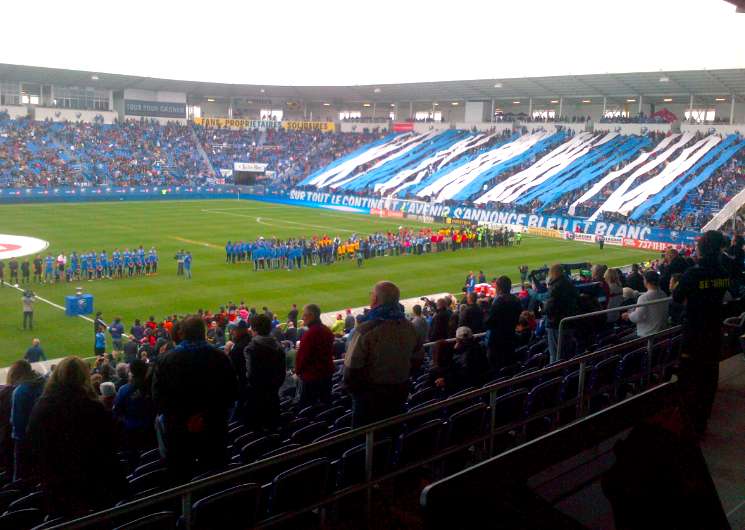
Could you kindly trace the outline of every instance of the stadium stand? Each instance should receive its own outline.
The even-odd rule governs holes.
[[[192,528],[210,527],[222,512],[242,506],[234,525],[287,521],[316,526],[322,514],[314,509],[335,502],[353,502],[348,496],[384,479],[399,481],[411,476],[437,478],[519,445],[669,381],[677,369],[680,349],[688,339],[673,319],[668,329],[638,338],[634,326],[643,317],[607,319],[609,312],[640,311],[631,298],[624,309],[611,301],[602,266],[589,282],[586,275],[565,276],[575,265],[555,268],[559,276],[532,275],[535,289],[513,298],[521,309],[520,319],[493,311],[493,290],[484,289],[474,298],[426,301],[422,317],[405,326],[445,327],[444,336],[425,333],[432,341],[421,366],[406,359],[401,415],[351,430],[360,413],[360,380],[350,378],[350,353],[365,341],[354,336],[381,329],[365,322],[405,322],[396,298],[387,300],[375,286],[372,310],[332,332],[329,344],[310,328],[288,324],[299,317],[290,313],[284,324],[266,308],[261,314],[242,304],[190,316],[143,320],[132,325],[130,343],[121,354],[100,356],[91,368],[72,357],[59,363],[40,398],[42,379],[24,360],[14,364],[0,393],[1,422],[7,426],[3,441],[4,470],[0,500],[5,510],[0,525],[21,528],[43,523],[65,526],[75,517],[88,524],[104,521],[124,528],[158,520],[163,528],[172,528],[180,514]],[[309,403],[292,372],[312,357],[314,371],[329,363],[328,395]],[[528,340],[507,353],[504,341],[482,345],[463,324],[474,321],[471,307],[485,316],[485,328],[502,333],[506,326]],[[743,274],[721,251],[722,237],[711,233],[712,247],[699,247],[700,263],[728,265],[731,294],[739,298]],[[649,262],[647,274],[668,279],[675,263],[690,269],[693,259],[670,254],[664,262]],[[277,404],[272,415],[258,426],[249,411],[258,404],[259,388]],[[555,362],[548,364],[552,326],[561,332],[564,321],[574,321]],[[484,376],[487,351],[507,355],[516,362]],[[211,448],[189,465],[194,471],[178,479],[188,468],[180,465],[174,475],[173,460],[181,461],[199,446]],[[160,417],[168,424],[181,413],[191,433],[170,434]],[[66,422],[80,422],[74,437],[59,438]],[[679,295],[672,284],[673,305],[690,294],[684,277]],[[63,459],[76,470],[74,482],[56,463]],[[31,424],[25,438],[17,436],[21,417]],[[176,364],[198,350],[197,365]],[[721,313],[739,314],[738,298]],[[273,369],[284,376],[266,388]],[[190,436],[207,436],[195,446],[186,444]],[[90,488],[103,479],[107,485],[96,492]],[[89,464],[107,463],[106,474]],[[622,286],[632,277],[618,272]],[[307,322],[313,311],[306,306],[303,317]],[[582,318],[567,308],[576,303]],[[80,400],[80,406],[70,407],[68,400]],[[246,333],[250,326],[257,335],[251,339]],[[179,497],[189,494],[181,510]],[[559,278],[570,285],[559,290]],[[86,513],[106,509],[103,515]],[[656,301],[667,306],[669,298]]]

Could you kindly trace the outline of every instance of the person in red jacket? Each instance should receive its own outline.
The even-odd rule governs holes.
[[[303,309],[302,318],[307,329],[302,335],[295,363],[295,372],[301,382],[299,402],[301,406],[312,404],[318,401],[329,403],[331,399],[332,377],[334,372],[333,355],[334,336],[330,329],[323,324],[320,319],[321,310],[316,304],[308,304]]]

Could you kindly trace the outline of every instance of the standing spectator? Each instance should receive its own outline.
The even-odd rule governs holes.
[[[668,319],[668,303],[662,302],[652,305],[638,307],[631,311],[624,314],[624,318],[636,324],[636,335],[639,337],[645,337],[651,335],[660,331],[666,327]],[[656,271],[647,271],[644,275],[646,292],[639,297],[637,303],[641,303],[650,302],[666,298],[667,295],[659,289],[660,278]]]
[[[114,402],[113,413],[122,428],[122,448],[134,464],[141,450],[152,447],[155,441],[155,435],[153,424],[155,416],[148,377],[148,366],[144,361],[136,359],[131,362],[129,367],[130,375],[129,380],[119,389]]]
[[[75,517],[108,507],[125,495],[127,483],[121,470],[116,452],[113,420],[99,401],[92,387],[87,365],[77,357],[68,357],[59,362],[52,374],[41,398],[34,409],[29,422],[28,433],[33,449],[33,455],[43,495],[44,512],[55,516]]]
[[[631,288],[631,289],[640,293],[644,291],[644,277],[640,272],[638,264],[632,264],[631,273],[627,276],[626,281],[626,286]]]
[[[490,331],[488,342],[488,358],[492,371],[497,375],[500,369],[513,364],[520,360],[515,357],[516,329],[522,310],[522,305],[517,297],[511,294],[511,280],[506,276],[502,276],[497,279],[496,286],[496,296],[491,306],[485,324],[486,328]]]
[[[11,414],[12,435],[14,446],[14,465],[13,480],[19,480],[28,478],[32,475],[31,460],[31,448],[27,431],[30,416],[33,408],[43,391],[45,381],[43,377],[34,371],[28,361],[22,360],[14,364],[13,368],[16,375],[15,386],[12,397]]]
[[[131,364],[134,360],[138,358],[138,353],[140,342],[136,340],[134,336],[130,336],[129,340],[123,345],[123,361],[128,364]],[[143,341],[145,338],[143,335]]]
[[[684,273],[688,268],[688,264],[684,258],[680,256],[677,250],[673,248],[666,249],[663,265],[660,268],[660,273],[661,277],[660,282],[660,287],[662,291],[669,295],[670,293],[670,288],[669,286],[672,275],[678,273]]]
[[[549,270],[548,283],[548,296],[544,307],[550,362],[554,363],[560,360],[564,353],[558,351],[559,331],[559,326],[562,319],[577,314],[578,306],[578,297],[577,290],[564,273],[563,267],[559,264],[553,264]],[[566,339],[571,339],[573,334],[572,330],[563,327],[562,345],[566,344]]]
[[[22,297],[23,315],[23,329],[26,330],[28,325],[28,330],[33,330],[33,307],[36,299],[32,291],[27,289],[24,293]]]
[[[467,304],[460,307],[458,327],[467,327],[475,334],[481,333],[485,330],[484,325],[484,315],[482,310],[477,301],[477,296],[475,292],[472,292],[467,294]]]
[[[718,384],[723,315],[723,303],[725,294],[730,286],[730,280],[727,272],[720,264],[719,257],[724,244],[724,238],[720,232],[711,230],[704,233],[697,242],[698,263],[683,274],[673,294],[673,301],[685,304],[685,317],[683,323],[682,351],[678,376],[683,398],[683,405],[697,433],[702,434],[706,431]]]
[[[608,286],[608,296],[606,308],[608,309],[612,309],[620,306],[623,300],[623,288],[618,270],[609,268],[604,275],[604,279]],[[616,312],[608,313],[606,318],[609,323],[616,323],[620,317],[620,313]]]
[[[107,412],[111,412],[113,408],[114,402],[116,395],[116,388],[114,383],[110,381],[105,381],[101,383],[100,388],[101,395],[100,400],[104,407]]]
[[[344,360],[344,381],[353,398],[353,427],[359,427],[401,413],[408,394],[408,380],[412,370],[420,367],[424,357],[423,344],[413,324],[406,319],[403,307],[399,304],[400,292],[395,284],[383,281],[376,284],[371,295],[370,310],[357,326]]]
[[[326,403],[330,402],[331,396],[332,376],[334,371],[333,352],[334,336],[330,329],[320,321],[321,310],[316,304],[308,304],[303,309],[303,320],[307,329],[302,335],[296,357],[295,372],[301,381],[300,396],[299,401],[301,406],[313,404],[317,400]]]
[[[441,298],[436,301],[436,308],[435,313],[430,323],[429,334],[428,338],[430,342],[435,342],[431,349],[431,354],[435,364],[440,365],[448,364],[446,360],[452,351],[452,345],[443,341],[449,338],[449,324],[452,314],[448,306],[448,299]]]
[[[279,390],[284,382],[286,375],[286,359],[284,350],[277,340],[270,335],[271,329],[271,324],[268,318],[264,315],[259,314],[252,317],[251,324],[253,337],[243,349],[246,385],[245,413],[246,421],[250,428],[255,429],[271,428],[277,425],[280,413],[279,400]]]
[[[153,377],[153,399],[159,414],[158,423],[167,466],[173,478],[181,482],[189,480],[197,470],[202,471],[220,468],[227,464],[228,458],[226,450],[229,413],[237,397],[237,380],[229,359],[223,352],[207,343],[204,321],[197,315],[185,317],[177,326],[174,339],[178,343],[174,349],[160,356]]]
[[[521,284],[526,284],[527,280],[529,269],[527,265],[520,265],[519,268],[520,278]]]
[[[288,316],[288,321],[292,322],[295,328],[297,328],[298,316],[298,311],[297,306],[296,304],[292,304],[292,309],[289,311]]]
[[[422,315],[422,309],[421,305],[417,304],[412,307],[413,317],[411,321],[420,338],[423,343],[427,341],[429,330],[429,324],[426,319]]]
[[[32,346],[27,350],[23,358],[30,363],[34,363],[47,360],[43,350],[40,345],[40,341],[38,338],[34,338],[32,342]]]
[[[108,330],[111,336],[112,342],[112,353],[115,355],[120,354],[123,350],[123,343],[122,339],[124,332],[124,327],[121,321],[121,317],[115,317],[114,322],[109,326]]]

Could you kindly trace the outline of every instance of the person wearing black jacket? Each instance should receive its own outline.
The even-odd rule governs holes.
[[[645,291],[644,282],[644,277],[640,272],[638,264],[632,264],[631,272],[626,278],[626,286],[631,288],[631,289],[640,293]]]
[[[705,432],[713,404],[718,384],[722,332],[721,328],[724,316],[723,302],[731,281],[727,271],[721,266],[720,255],[725,240],[719,231],[706,231],[697,242],[699,260],[697,264],[684,273],[673,293],[673,302],[685,304],[685,315],[683,325],[682,351],[678,376],[684,407],[696,431],[701,435]]]
[[[260,314],[252,317],[251,324],[253,336],[243,351],[245,360],[247,386],[246,391],[245,414],[247,425],[253,429],[272,428],[278,423],[280,412],[278,392],[284,382],[286,375],[286,355],[284,350],[277,340],[270,335],[271,329],[271,321],[266,315]]]
[[[438,343],[432,346],[431,353],[433,360],[435,364],[445,363],[452,351],[451,345],[442,341],[450,337],[449,332],[449,326],[452,315],[452,313],[445,298],[441,298],[436,301],[436,310],[430,324],[428,341]]]
[[[497,279],[496,286],[496,296],[492,304],[485,322],[486,329],[490,330],[488,344],[488,359],[492,370],[497,375],[500,369],[515,363],[521,359],[515,358],[516,329],[522,309],[519,299],[511,293],[511,280],[506,276],[502,276]]]
[[[563,268],[560,264],[553,264],[549,270],[548,283],[548,297],[544,305],[544,310],[550,359],[551,363],[559,362],[561,356],[558,350],[559,326],[562,319],[577,314],[578,308],[578,293],[571,281],[565,274]],[[562,346],[566,343],[565,339],[571,338],[572,330],[563,327]]]
[[[444,387],[450,392],[469,387],[479,387],[485,383],[489,374],[489,364],[483,347],[479,339],[475,339],[470,328],[461,325],[456,332],[456,342],[453,357],[448,366],[438,367],[434,370],[435,384],[439,387]]]
[[[113,419],[98,399],[91,383],[88,366],[78,357],[67,357],[58,363],[31,414],[27,432],[31,447],[35,469],[41,485],[43,511],[51,516],[76,517],[108,507],[127,495],[127,483],[116,452],[116,439]]]
[[[236,375],[227,355],[207,342],[204,320],[196,314],[185,318],[174,328],[176,347],[160,356],[153,377],[153,399],[156,404],[158,433],[165,450],[166,464],[174,482],[184,482],[190,480],[195,474],[224,467],[229,462],[226,449],[229,414],[238,396],[238,389]]]
[[[467,296],[467,304],[462,306],[460,310],[458,326],[460,327],[464,326],[469,328],[475,334],[481,333],[485,330],[483,322],[484,320],[484,315],[480,306],[477,302],[477,297],[476,293],[469,293]]]
[[[661,268],[661,272],[660,287],[666,294],[670,295],[670,290],[669,286],[672,275],[678,273],[684,273],[689,267],[687,261],[682,257],[681,257],[676,249],[670,248],[665,253],[665,260]]]

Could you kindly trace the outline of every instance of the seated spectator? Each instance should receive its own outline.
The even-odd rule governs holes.
[[[370,310],[356,327],[344,360],[344,383],[351,393],[353,401],[353,427],[359,427],[401,413],[408,394],[408,381],[412,371],[420,367],[424,357],[422,341],[413,324],[406,319],[403,307],[399,304],[400,292],[395,284],[384,281],[376,284],[371,293]]]
[[[534,331],[537,325],[535,318],[532,312],[528,311],[522,311],[519,318],[515,331],[516,335],[516,340],[515,344],[517,348],[528,345],[532,340]]]
[[[453,356],[448,369],[443,371],[435,381],[436,386],[440,388],[446,388],[450,393],[468,387],[481,387],[489,377],[489,365],[484,348],[480,339],[475,339],[472,331],[466,327],[459,327],[456,331],[456,340]]]
[[[621,306],[633,305],[637,303],[637,300],[640,294],[638,291],[630,287],[624,287],[622,291],[622,295]]]
[[[626,286],[630,288],[639,293],[644,291],[644,279],[642,275],[638,264],[632,264],[631,273],[627,276],[626,281]]]
[[[245,391],[245,411],[244,416],[249,429],[265,429],[274,427],[278,424],[280,412],[279,403],[279,390],[286,379],[286,355],[282,346],[270,335],[271,329],[271,323],[266,315],[261,314],[253,316],[251,322],[252,337],[244,349],[247,385]]]
[[[625,314],[625,318],[636,324],[636,335],[639,337],[645,337],[651,335],[660,331],[666,327],[668,322],[668,303],[664,302],[638,307]],[[666,298],[668,295],[660,290],[660,276],[654,271],[647,271],[644,275],[646,292],[639,297],[638,302],[640,304]]]
[[[345,322],[341,313],[336,314],[336,319],[331,327],[332,333],[336,336],[343,336],[345,327]]]
[[[44,511],[53,516],[81,516],[93,511],[106,508],[124,497],[127,484],[120,466],[116,451],[113,420],[99,401],[91,385],[88,367],[80,358],[68,357],[59,362],[52,374],[42,396],[34,408],[29,421],[28,430],[35,465],[41,485]]]
[[[179,482],[190,480],[195,473],[221,468],[227,464],[228,458],[226,450],[229,413],[238,397],[237,379],[229,359],[224,352],[207,343],[204,320],[197,316],[188,316],[176,327],[174,340],[178,343],[172,350],[160,356],[154,372],[152,392],[158,415],[158,423],[165,453],[166,464],[172,477]]]

